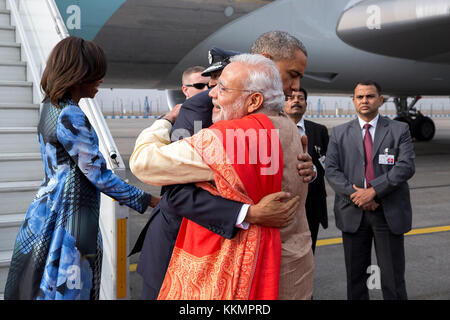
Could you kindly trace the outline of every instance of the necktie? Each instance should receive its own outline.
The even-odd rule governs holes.
[[[365,133],[364,139],[365,159],[365,175],[367,187],[370,187],[369,181],[370,181],[376,178],[375,177],[372,158],[372,152],[373,144],[371,135],[369,130],[371,126],[370,124],[366,124],[364,125]]]

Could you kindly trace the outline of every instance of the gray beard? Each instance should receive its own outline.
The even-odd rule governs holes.
[[[216,117],[213,113],[212,119],[212,122],[215,123],[219,121],[226,120],[240,119],[246,115],[247,115],[246,111],[242,106],[244,102],[245,99],[241,97],[241,98],[237,100],[227,109],[225,109],[219,104],[214,100],[212,102],[220,107],[220,112]]]

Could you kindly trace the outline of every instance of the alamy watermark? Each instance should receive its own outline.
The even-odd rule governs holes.
[[[367,7],[366,12],[369,15],[366,21],[366,25],[369,30],[380,29],[381,29],[381,9],[379,6],[375,5],[371,5]]]
[[[69,290],[81,290],[82,285],[81,280],[81,271],[79,266],[75,265],[72,265],[67,268],[67,276],[66,285]]]
[[[77,5],[71,5],[67,7],[66,12],[69,15],[66,21],[66,26],[68,30],[72,30],[77,29],[77,30],[81,29],[81,8]]]
[[[219,141],[225,140],[226,155],[219,151],[223,149],[222,144],[217,146],[208,144],[202,145],[203,149],[198,150],[203,159],[210,165],[233,164],[262,164],[260,175],[274,175],[280,170],[280,156],[281,148],[277,129],[273,129],[269,130],[265,129],[225,129],[225,137],[222,131],[212,128],[206,130],[212,131]],[[172,132],[171,140],[176,141],[190,136],[189,132],[184,129],[177,129]],[[202,129],[202,121],[194,121],[194,134]],[[220,148],[215,151],[215,147]]]
[[[381,279],[380,270],[379,266],[375,265],[371,265],[367,268],[366,272],[370,275],[366,282],[367,288],[370,290],[377,289],[381,289]]]

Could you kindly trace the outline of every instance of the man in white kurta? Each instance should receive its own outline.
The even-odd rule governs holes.
[[[282,187],[282,191],[286,191],[299,197],[301,203],[289,225],[280,229],[282,244],[279,299],[311,299],[313,280],[313,259],[311,247],[311,238],[306,218],[304,206],[307,192],[307,185],[298,177],[297,164],[297,155],[303,152],[300,135],[297,129],[289,119],[276,110],[269,110],[263,107],[256,109],[248,108],[249,102],[248,90],[245,86],[245,67],[241,63],[235,62],[226,67],[219,80],[219,85],[210,92],[215,107],[213,111],[215,120],[223,120],[239,118],[251,112],[262,112],[266,114],[279,132],[284,161]],[[172,126],[171,120],[163,119],[154,122],[152,126],[144,130],[137,139],[135,149],[130,159],[130,167],[133,173],[143,182],[155,185],[163,185],[181,183],[188,183],[214,180],[213,172],[186,140],[180,140],[171,144],[170,133]],[[236,101],[245,101],[241,106],[236,106]],[[283,108],[283,102],[281,102],[279,111]],[[246,221],[252,223],[251,218]]]

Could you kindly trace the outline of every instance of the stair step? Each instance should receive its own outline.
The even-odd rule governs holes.
[[[10,11],[5,9],[0,9],[0,26],[10,26],[11,23],[10,18]]]
[[[39,105],[33,105],[33,84],[27,81],[27,64],[21,61],[21,45],[16,42],[16,28],[11,25],[11,13],[6,8],[6,0],[0,0],[0,151],[0,270],[0,300],[4,300],[4,290],[15,240],[18,232],[24,220],[25,214],[37,191],[44,173],[37,140],[37,125],[39,110]]]
[[[39,187],[42,181],[16,181],[12,182],[0,182],[0,215],[7,214],[13,214],[27,211],[31,203],[34,198]]]
[[[0,127],[28,127],[37,126],[39,115],[39,110],[40,106],[37,104],[25,104],[27,103],[19,104],[14,104],[12,103],[8,104],[4,104],[0,103]]]
[[[7,215],[0,215],[0,251],[11,250],[14,246],[15,241],[21,225],[22,225],[25,215],[23,214],[11,214]]]
[[[0,26],[0,42],[10,42],[14,43],[16,42],[15,31],[15,27],[5,26]],[[0,7],[1,9],[1,4]]]
[[[31,109],[39,111],[41,105],[37,104],[17,103],[4,103],[0,102],[0,109]]]
[[[2,174],[0,177],[0,182],[17,181],[35,181],[43,178],[44,176],[43,164],[42,162],[40,153],[2,153],[0,156],[0,171]]]
[[[1,102],[6,103],[27,103],[29,104],[33,102],[33,97],[32,92],[33,86],[32,82],[20,81],[0,81],[0,96]]]
[[[17,43],[13,42],[0,42],[0,61],[5,62],[17,62],[21,61],[21,45]]]
[[[0,127],[0,149],[2,153],[36,153],[40,152],[40,150],[37,135],[37,127]]]
[[[25,214],[10,214],[6,215],[0,215],[0,228],[5,227],[20,227],[22,224],[25,217]]]
[[[4,250],[6,251],[0,251],[0,300],[4,300],[4,291],[6,283],[9,268],[13,251],[9,250]]]
[[[0,127],[0,134],[15,133],[35,133],[37,132],[37,128],[35,127]]]
[[[5,251],[0,251],[0,268],[5,267],[9,267],[13,251],[11,250],[7,250]]]
[[[11,62],[7,63],[8,62],[0,62],[0,81],[26,81],[26,63],[22,62],[14,62],[16,63]]]

